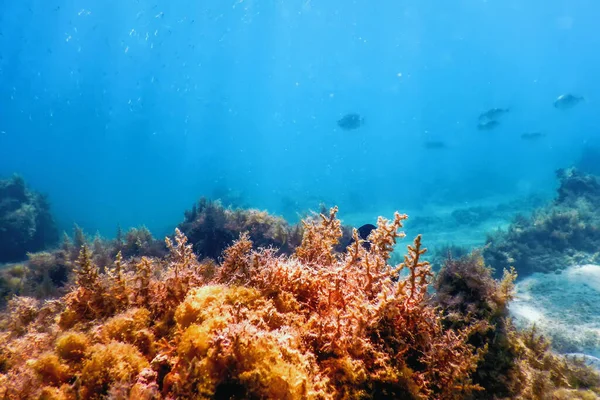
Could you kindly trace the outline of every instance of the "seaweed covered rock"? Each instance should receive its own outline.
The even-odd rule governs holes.
[[[33,296],[37,298],[46,298],[62,294],[60,289],[64,287],[68,281],[72,267],[70,261],[62,251],[28,253],[28,259],[21,263],[13,264],[9,264],[0,269],[0,307],[4,300],[8,298],[12,295],[22,295]]]
[[[33,252],[41,250],[56,243],[58,239],[58,233],[53,219],[50,213],[49,204],[45,196],[29,189],[22,178],[14,175],[11,179],[0,180],[0,263],[14,261],[19,261],[25,258],[27,252]]]
[[[434,302],[443,312],[445,325],[457,329],[471,329],[471,334],[467,342],[478,348],[485,347],[486,351],[472,376],[473,382],[485,389],[473,393],[467,398],[484,400],[503,399],[530,399],[534,400],[555,399],[596,399],[600,393],[600,375],[579,360],[559,356],[551,351],[550,342],[533,327],[523,331],[516,330],[509,317],[508,304],[512,297],[516,275],[515,270],[505,271],[503,279],[499,281],[493,278],[491,269],[485,266],[483,258],[479,252],[474,252],[469,255],[456,259],[448,258],[436,278]]]
[[[514,266],[522,277],[535,272],[553,272],[575,264],[599,262],[600,258],[600,182],[596,176],[584,174],[573,168],[556,171],[560,182],[556,199],[546,206],[535,211],[530,217],[518,216],[506,231],[499,231],[489,235],[484,252],[485,261],[498,271]]]
[[[281,217],[270,214],[266,211],[254,209],[247,209],[224,207],[220,201],[213,201],[203,198],[189,210],[185,212],[185,220],[177,226],[186,236],[193,245],[194,252],[201,258],[209,258],[215,260],[222,255],[223,251],[235,241],[241,232],[247,232],[251,241],[258,247],[274,247],[279,254],[291,255],[300,244],[304,228],[302,224],[290,224]],[[343,252],[352,240],[352,227],[341,225],[342,234],[334,249],[339,252]],[[309,220],[319,219],[319,214],[312,214],[304,219]],[[321,212],[327,213],[326,209],[321,205]]]
[[[282,218],[271,215],[264,211],[252,209],[238,209],[226,208],[218,201],[212,201],[202,198],[191,210],[186,211],[184,221],[178,227],[187,237],[193,245],[194,251],[200,258],[211,258],[216,260],[229,245],[238,237],[240,232],[248,231],[250,238],[256,246],[261,247],[273,246],[277,248],[283,253],[290,254],[299,243],[301,236],[300,227],[290,225]]]

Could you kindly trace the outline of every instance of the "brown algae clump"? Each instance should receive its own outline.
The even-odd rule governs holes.
[[[112,342],[106,345],[99,344],[94,346],[90,351],[90,358],[85,361],[81,374],[81,391],[84,398],[99,398],[107,394],[112,384],[119,383],[134,383],[139,373],[145,368],[149,366],[149,363],[143,356],[136,347],[128,344],[116,342]]]

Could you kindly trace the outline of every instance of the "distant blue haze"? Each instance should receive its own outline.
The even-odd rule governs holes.
[[[552,192],[555,169],[575,163],[584,144],[599,135],[600,51],[600,3],[589,0],[447,0],[358,0],[269,0],[140,1],[126,0],[0,0],[0,176],[20,173],[36,189],[47,192],[63,229],[77,222],[89,231],[113,236],[118,222],[124,227],[144,224],[159,236],[171,231],[195,200],[225,190],[243,194],[244,204],[293,217],[295,212],[318,207],[319,201],[338,204],[342,212],[378,214],[383,209],[416,209],[429,202],[459,203],[497,196],[519,196],[534,192]],[[494,106],[511,108],[495,131],[479,131],[476,127],[478,114]],[[566,112],[551,107],[556,97],[564,92],[585,96],[585,103]],[[335,122],[349,111],[362,114],[366,124],[354,132],[341,130]],[[537,142],[521,141],[520,134],[533,131],[543,131],[547,136]],[[447,149],[425,149],[425,141],[445,141]]]

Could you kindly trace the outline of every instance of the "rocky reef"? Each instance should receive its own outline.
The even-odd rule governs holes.
[[[557,192],[557,197],[549,204],[537,210],[529,217],[518,216],[507,230],[495,232],[488,237],[484,252],[485,261],[498,271],[514,266],[522,277],[537,272],[555,272],[574,264],[597,263],[600,259],[600,182],[597,176],[585,174],[574,168],[557,170],[557,176],[560,182]]]
[[[49,246],[55,245],[58,239],[58,232],[51,214],[48,201],[45,196],[28,188],[22,178],[14,175],[11,179],[0,180],[0,263],[23,260],[28,252],[39,251]]]
[[[62,297],[44,301],[29,297],[12,297],[0,323],[0,398],[89,399],[110,398],[143,399],[195,398],[200,399],[486,399],[509,398],[538,399],[592,399],[600,393],[600,379],[592,370],[551,353],[545,340],[534,332],[517,333],[506,319],[506,306],[511,297],[514,273],[506,272],[503,280],[496,281],[477,255],[448,261],[436,279],[433,275],[419,235],[408,247],[403,263],[393,266],[389,261],[395,243],[406,235],[400,230],[407,215],[396,213],[391,221],[380,217],[369,237],[370,246],[364,246],[357,230],[352,230],[352,243],[340,252],[336,250],[344,233],[335,208],[303,221],[300,243],[286,255],[271,247],[255,246],[249,232],[241,232],[216,261],[209,258],[198,259],[182,230],[165,240],[167,255],[123,257],[123,249],[102,269],[90,243],[82,243],[73,270],[73,283]],[[432,297],[429,290],[435,281],[436,296]]]
[[[202,197],[191,209],[185,212],[184,221],[178,225],[178,229],[184,233],[193,247],[195,253],[200,259],[205,258],[218,259],[226,248],[238,237],[240,232],[247,232],[251,241],[258,247],[274,247],[278,253],[290,255],[301,243],[303,231],[303,224],[290,224],[281,217],[270,214],[263,210],[226,207],[219,201],[213,201]],[[336,250],[343,251],[352,239],[352,227],[342,226],[342,236],[336,246]],[[323,205],[320,211],[327,213]],[[314,214],[306,218],[315,218]]]

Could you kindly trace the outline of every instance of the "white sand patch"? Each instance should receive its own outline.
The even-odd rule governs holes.
[[[540,331],[551,338],[556,349],[565,353],[583,353],[594,356],[600,356],[600,265],[581,265],[570,267],[559,273],[545,274],[537,273],[520,281],[516,286],[515,299],[510,306],[510,312],[517,326],[525,327],[534,324],[538,327]]]
[[[571,285],[581,285],[588,286],[599,292],[600,292],[600,266],[596,265],[588,264],[587,265],[575,266],[568,269],[563,273],[564,277],[568,280]]]
[[[525,320],[531,323],[542,323],[546,321],[544,314],[540,310],[533,307],[532,305],[521,302],[515,302],[510,306],[511,313],[513,317]]]

